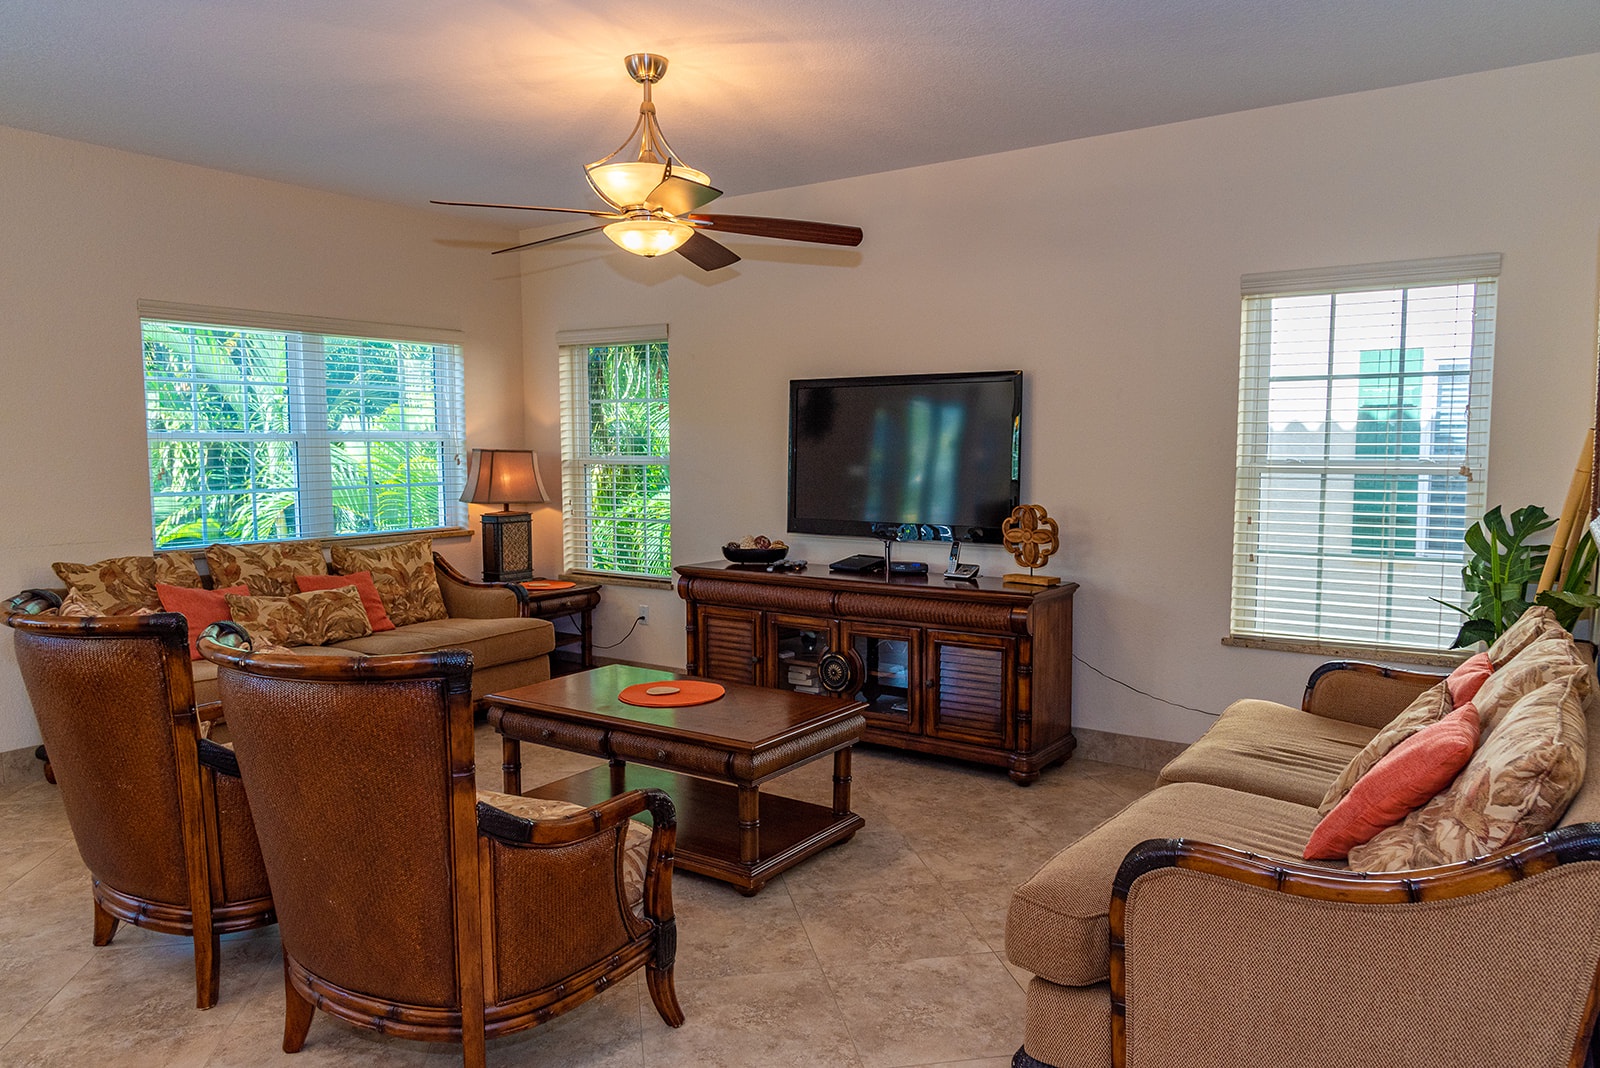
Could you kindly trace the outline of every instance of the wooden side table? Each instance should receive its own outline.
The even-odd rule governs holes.
[[[578,583],[554,589],[540,588],[539,582],[552,580],[534,580],[534,582],[514,584],[518,593],[521,617],[553,620],[562,617],[574,617],[578,628],[576,632],[556,631],[556,644],[558,651],[562,646],[579,646],[579,663],[583,669],[594,668],[592,632],[592,611],[601,599],[601,588],[598,584]],[[552,667],[556,658],[552,654]]]

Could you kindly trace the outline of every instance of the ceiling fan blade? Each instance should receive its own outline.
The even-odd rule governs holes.
[[[739,215],[695,214],[688,217],[692,222],[709,224],[715,231],[743,234],[787,240],[848,246],[859,246],[863,236],[862,230],[857,227],[808,221]]]
[[[495,250],[492,254],[496,255],[524,250],[535,247],[554,243],[604,230],[604,227],[597,226],[583,229],[552,237]]]
[[[674,175],[667,178],[652,190],[647,199],[649,204],[654,204],[671,214],[680,216],[695,211],[722,195],[722,191],[705,184]]]
[[[507,204],[430,200],[432,204],[447,206],[461,206],[554,212],[585,215],[597,218],[620,219],[625,217],[617,213],[593,210]]]
[[[697,232],[675,251],[705,271],[713,271],[740,261],[741,257],[701,232]]]

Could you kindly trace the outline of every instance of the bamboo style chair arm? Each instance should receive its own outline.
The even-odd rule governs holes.
[[[1356,904],[1388,904],[1442,900],[1498,888],[1566,863],[1600,860],[1600,823],[1584,823],[1561,828],[1513,844],[1497,852],[1449,865],[1394,872],[1351,871],[1267,856],[1222,845],[1183,839],[1152,839],[1135,846],[1124,859],[1113,886],[1113,924],[1133,883],[1142,875],[1165,867],[1178,867],[1300,897]]]
[[[638,813],[649,811],[652,821],[651,839],[645,869],[643,895],[644,915],[659,928],[658,962],[664,967],[671,965],[675,944],[675,925],[670,876],[675,862],[676,816],[674,803],[664,791],[652,788],[628,791],[571,816],[557,819],[527,819],[504,811],[480,800],[477,805],[479,833],[497,843],[517,849],[567,846],[619,828]],[[617,836],[617,850],[626,850],[626,833]]]

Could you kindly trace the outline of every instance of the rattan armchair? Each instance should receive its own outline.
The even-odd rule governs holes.
[[[119,922],[193,938],[198,1008],[210,1008],[217,1003],[220,977],[219,935],[274,923],[274,910],[243,786],[227,749],[199,738],[185,622],[182,615],[70,618],[12,610],[4,618],[14,632],[16,656],[79,852],[92,878],[94,945],[110,944]]]
[[[656,1010],[671,1027],[684,1022],[671,980],[676,939],[670,887],[676,824],[671,801],[659,791],[632,791],[590,808],[495,795],[500,805],[483,803],[475,784],[470,654],[463,651],[340,659],[240,651],[202,639],[201,652],[219,665],[219,685],[242,773],[256,803],[257,826],[280,915],[286,982],[285,1052],[302,1048],[316,1008],[353,1024],[412,1039],[461,1042],[468,1067],[484,1065],[486,1040],[533,1026],[589,999],[642,966]],[[630,818],[649,810],[652,831]]]

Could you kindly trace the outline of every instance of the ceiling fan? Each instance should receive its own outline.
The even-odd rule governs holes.
[[[607,221],[603,224],[497,250],[494,254],[514,252],[601,231],[622,249],[646,258],[676,252],[708,272],[739,262],[740,257],[708,234],[729,233],[805,242],[849,246],[859,245],[863,235],[859,227],[778,218],[703,213],[699,210],[722,194],[703,172],[688,167],[665,140],[657,120],[650,87],[665,75],[668,60],[656,54],[640,53],[625,57],[627,73],[644,88],[638,121],[622,145],[611,154],[584,167],[588,182],[610,210],[599,210],[433,200],[432,204],[581,214]]]

